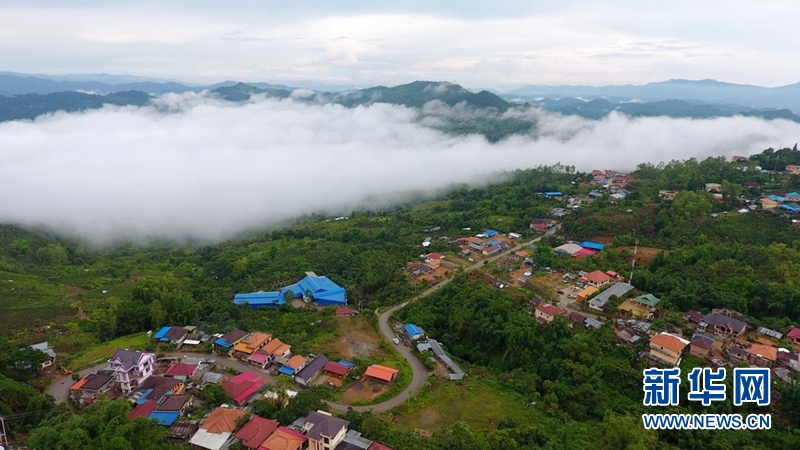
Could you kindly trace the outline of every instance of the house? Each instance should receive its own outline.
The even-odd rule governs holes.
[[[299,432],[284,427],[280,427],[275,431],[260,445],[259,450],[300,450],[305,448],[308,438]]]
[[[563,195],[560,191],[547,191],[542,193],[544,196],[550,198],[559,199],[564,196]]]
[[[600,287],[608,283],[612,278],[602,271],[596,270],[583,276],[582,279],[588,283],[588,284],[599,288]]]
[[[328,374],[336,376],[342,378],[346,377],[349,372],[353,367],[338,362],[330,361],[324,367],[324,371]]]
[[[448,356],[439,342],[431,338],[428,342],[435,357],[443,364],[447,367],[450,372],[449,379],[452,381],[462,380],[466,373]]]
[[[423,263],[409,263],[406,268],[407,268],[413,277],[417,277],[421,275],[425,275],[431,273],[434,269],[430,265]]]
[[[591,317],[587,317],[583,322],[584,326],[587,328],[594,329],[598,329],[602,327],[603,326],[603,322]]]
[[[759,367],[772,367],[777,361],[778,353],[778,349],[772,346],[760,344],[753,344],[748,351],[749,351],[749,355],[748,362]]]
[[[120,390],[125,394],[129,394],[153,373],[154,367],[155,355],[149,352],[123,349],[117,349],[108,362],[110,367],[114,373],[114,379]]]
[[[267,364],[271,361],[271,355],[263,350],[259,350],[251,355],[248,359],[249,363],[262,368],[265,368]]]
[[[175,363],[169,367],[165,374],[166,376],[188,378],[192,378],[197,374],[199,366],[197,364]]]
[[[623,329],[616,333],[616,337],[623,342],[632,344],[637,342],[642,339],[640,336],[631,334],[629,331]]]
[[[176,327],[164,327],[168,328],[165,333],[163,333],[159,338],[156,334],[158,340],[162,342],[169,343],[179,344],[183,342],[189,332],[183,327]],[[164,330],[162,327],[162,331]]]
[[[731,161],[734,163],[739,162],[743,162],[748,160],[748,158],[743,156],[733,156]]]
[[[220,385],[224,379],[224,375],[220,373],[216,372],[209,371],[204,374],[201,379],[201,383],[204,385],[212,384],[213,385]]]
[[[176,421],[173,425],[169,427],[169,434],[163,438],[164,440],[171,443],[183,443],[190,439],[198,430],[199,426],[196,422],[183,420],[185,421]]]
[[[290,358],[279,370],[279,374],[280,373],[293,377],[298,371],[305,367],[306,363],[306,358],[299,355],[295,355]]]
[[[175,378],[171,378],[160,376],[151,376],[142,382],[134,393],[130,396],[130,400],[137,404],[141,404],[151,399],[160,402],[167,396],[172,395],[179,395],[183,393],[185,385],[181,380]]]
[[[699,312],[694,310],[690,310],[685,313],[683,317],[688,321],[695,324],[700,324],[703,320],[704,316],[703,314]]]
[[[800,165],[786,165],[784,169],[787,173],[792,174],[800,174]]]
[[[485,256],[490,256],[499,253],[503,249],[501,245],[497,244],[498,245],[493,245],[486,248],[481,253]]]
[[[129,411],[127,415],[129,419],[133,421],[138,418],[148,418],[155,410],[158,406],[158,403],[154,399],[150,399],[140,404],[139,404],[130,411]]]
[[[94,374],[89,374],[79,380],[70,387],[69,395],[74,398],[89,399],[94,399],[99,395],[111,389],[113,385],[113,377],[108,375],[92,373]]]
[[[279,291],[269,292],[239,293],[234,296],[233,304],[248,304],[252,309],[264,306],[277,306],[285,304],[287,293],[294,299],[302,298],[307,302],[316,301],[319,306],[346,305],[346,290],[326,277],[317,275],[313,272],[306,272],[306,276],[295,284],[284,287]]]
[[[234,346],[233,351],[246,355],[250,355],[261,348],[269,342],[273,338],[270,334],[259,332],[254,332],[246,338],[242,340]]]
[[[733,345],[729,347],[728,346],[727,350],[729,357],[736,361],[741,362],[747,362],[750,356],[749,351],[737,345]]]
[[[398,369],[395,369],[376,364],[372,364],[365,370],[364,375],[368,377],[382,381],[389,382],[393,381],[399,371]]]
[[[650,360],[658,364],[674,367],[680,364],[681,358],[681,354],[689,343],[689,341],[667,333],[660,333],[650,338],[649,352]]]
[[[555,217],[562,217],[566,216],[568,213],[567,209],[561,208],[554,208],[550,210],[550,215],[554,216]]]
[[[424,333],[422,329],[414,324],[409,323],[404,325],[404,330],[411,340],[417,340],[423,337]]]
[[[618,282],[597,295],[587,302],[588,307],[602,312],[607,303],[613,296],[621,298],[623,296],[628,292],[633,289],[633,286],[627,283]]]
[[[42,342],[30,346],[31,349],[38,350],[44,353],[48,357],[39,365],[43,369],[49,367],[53,365],[56,359],[56,354],[54,350],[50,348],[48,342]]]
[[[571,311],[568,315],[569,319],[571,323],[583,324],[587,317],[580,313],[575,311]]]
[[[483,231],[482,235],[488,238],[491,238],[497,235],[499,233],[495,230],[488,230],[484,232]]]
[[[740,338],[746,332],[747,326],[744,322],[726,315],[711,313],[704,316],[703,321],[707,327],[711,326],[711,331],[716,334],[731,338]]]
[[[304,386],[306,386],[331,362],[324,354],[316,357],[312,360],[306,363],[305,367],[298,371],[295,377],[295,381]]]
[[[760,198],[759,201],[761,208],[765,210],[773,210],[779,207],[780,204],[776,201],[766,197],[764,198]]]
[[[604,197],[604,193],[596,190],[593,190],[589,192],[588,196],[593,199],[597,199],[602,198]]]
[[[214,341],[214,346],[220,349],[229,350],[237,344],[243,339],[248,336],[248,333],[242,330],[235,329],[223,335]]]
[[[786,336],[787,341],[792,344],[796,345],[800,345],[800,328],[798,328],[792,327],[789,331]]]
[[[583,289],[577,292],[576,295],[577,301],[581,302],[585,301],[593,295],[600,291],[598,288],[593,286],[588,286]]]
[[[276,421],[267,419],[254,415],[240,430],[235,433],[235,437],[240,440],[241,448],[248,450],[257,450],[262,444],[273,432],[279,428],[280,424]]]
[[[327,412],[319,411],[309,413],[306,417],[303,429],[308,440],[308,450],[334,450],[344,439],[347,432],[347,428],[350,422],[346,420],[334,417]]]
[[[177,419],[185,413],[185,410],[190,403],[191,396],[181,395],[176,395],[172,396],[167,396],[147,418],[151,420],[155,420],[158,424],[165,426],[172,426]]]
[[[569,317],[568,313],[561,309],[553,305],[549,304],[543,304],[536,307],[535,311],[535,315],[536,319],[543,323],[548,323],[553,321],[556,316]]]
[[[714,339],[701,334],[696,334],[692,336],[690,348],[690,355],[703,359],[707,358],[709,354],[713,347]]]
[[[777,359],[777,362],[781,365],[790,368],[796,372],[800,372],[800,355],[783,348],[779,348]]]
[[[783,334],[779,332],[762,326],[757,329],[758,333],[769,337],[774,339],[779,340],[783,338]]]
[[[531,231],[536,232],[544,232],[548,229],[556,225],[557,222],[555,220],[547,218],[538,218],[531,221],[529,227]]]
[[[193,449],[220,450],[227,447],[233,442],[234,438],[233,432],[236,430],[238,420],[247,414],[244,410],[217,407],[201,425],[190,441]]]
[[[289,360],[287,359],[291,354],[291,346],[282,342],[278,338],[271,340],[268,344],[264,346],[262,350],[270,355],[272,361],[278,361],[284,363]]]
[[[226,393],[238,404],[243,404],[264,385],[267,383],[267,379],[264,378],[249,372],[243,372],[222,384]]]
[[[722,190],[722,185],[718,183],[706,183],[705,186],[705,190],[708,192],[721,192]]]

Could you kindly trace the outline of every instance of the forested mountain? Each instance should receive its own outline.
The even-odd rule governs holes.
[[[33,119],[43,114],[59,111],[74,112],[101,108],[107,104],[124,106],[128,105],[143,106],[149,103],[152,97],[140,91],[123,91],[102,95],[90,94],[70,91],[45,94],[27,94],[8,97],[0,95],[0,121],[5,121],[25,119]]]

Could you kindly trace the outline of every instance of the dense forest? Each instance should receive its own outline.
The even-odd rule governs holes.
[[[418,197],[384,211],[355,211],[344,220],[312,215],[272,230],[217,244],[161,242],[120,244],[103,250],[49,231],[0,225],[0,337],[11,351],[0,356],[0,411],[20,437],[29,435],[32,448],[127,448],[122,441],[136,435],[137,448],[161,448],[161,433],[146,422],[129,422],[121,416],[122,406],[102,403],[81,413],[54,403],[34,389],[37,358],[19,344],[48,339],[64,360],[93,344],[171,324],[193,324],[213,333],[235,329],[268,329],[304,347],[332,330],[309,326],[332,312],[288,307],[255,311],[231,304],[233,293],[282,286],[314,270],[347,288],[349,304],[368,312],[405,301],[426,286],[410,284],[402,267],[425,252],[458,252],[454,238],[485,229],[527,234],[529,223],[565,203],[539,194],[557,189],[569,196],[584,196],[593,189],[592,176],[561,165],[497,174],[497,183],[486,187],[457,186],[436,198]],[[800,448],[800,388],[781,388],[782,400],[773,410],[776,419],[770,432],[644,431],[638,416],[643,412],[640,347],[618,345],[610,329],[575,331],[559,320],[543,328],[529,316],[528,298],[538,293],[528,289],[496,290],[476,276],[460,274],[443,290],[400,311],[399,319],[413,321],[437,337],[458,360],[495,384],[498,391],[510,391],[530,402],[535,421],[529,424],[506,420],[487,430],[456,422],[427,440],[393,426],[386,416],[349,412],[348,419],[367,436],[398,448],[482,449],[487,448]],[[737,209],[764,194],[797,189],[798,180],[791,176],[757,171],[771,156],[785,166],[798,160],[796,149],[768,150],[736,164],[717,158],[639,165],[627,187],[629,197],[612,204],[606,196],[568,213],[558,234],[543,240],[531,253],[537,269],[631,271],[631,247],[639,245],[662,250],[652,260],[633,267],[633,285],[662,299],[665,316],[690,309],[733,308],[754,322],[781,329],[800,322],[800,229],[792,225],[792,217],[778,212],[736,213]],[[608,237],[609,249],[583,261],[553,255],[552,248],[566,241]],[[74,447],[59,443],[67,429],[78,429]],[[715,199],[705,188],[706,183],[720,183],[722,197]],[[286,418],[290,413],[262,407],[264,416]],[[699,412],[696,404],[681,403],[673,412]],[[661,198],[661,190],[680,191],[672,201]],[[729,412],[730,405],[719,405],[702,412]],[[296,408],[313,407],[319,399],[314,397]],[[419,244],[429,235],[435,239],[425,250]],[[114,427],[97,428],[105,421]]]

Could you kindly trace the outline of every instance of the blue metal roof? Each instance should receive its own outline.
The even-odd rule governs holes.
[[[233,346],[232,345],[228,343],[228,342],[221,338],[220,338],[216,340],[215,339],[214,344],[225,348],[229,348]]]
[[[170,327],[162,327],[155,335],[155,339],[159,340],[160,339],[172,328]]]
[[[597,251],[603,250],[605,244],[589,241],[585,241],[578,244],[582,247],[593,250],[599,250]]]
[[[349,367],[353,367],[356,365],[353,363],[342,359],[338,361],[338,363]]]
[[[143,404],[147,402],[150,396],[154,391],[153,389],[147,389],[145,390],[136,392],[131,398],[135,403],[135,404],[139,405]]]
[[[303,298],[307,292],[310,292],[313,299],[319,302],[320,306],[337,305],[341,305],[346,304],[346,290],[326,277],[322,276],[311,276],[309,275],[294,284],[284,287],[280,291],[245,293],[239,293],[234,296],[234,304],[248,303],[253,308],[265,306],[277,306],[285,304],[285,300],[284,296],[287,291],[292,291],[292,298]]]
[[[563,195],[561,192],[557,191],[551,191],[547,192],[544,192],[544,195],[550,197],[562,196]]]
[[[792,212],[796,212],[800,211],[800,206],[796,205],[788,204],[784,204],[779,207],[782,209],[787,210]]]
[[[487,243],[488,247],[489,246],[499,245],[500,243],[499,241],[493,240],[489,240]]]
[[[408,334],[408,335],[412,337],[422,335],[422,332],[419,327],[418,327],[414,324],[409,323],[404,326],[405,330]]]
[[[786,200],[786,198],[785,197],[781,197],[773,194],[767,196],[768,199],[778,202],[785,202]]]
[[[279,372],[287,375],[292,376],[295,374],[295,370],[287,366],[283,366],[277,371]]]
[[[495,230],[488,230],[484,232],[483,235],[487,237],[492,237],[498,234],[499,233]]]
[[[171,426],[177,419],[180,415],[180,412],[176,411],[175,412],[169,411],[153,411],[148,418],[148,419],[157,421],[160,425]]]

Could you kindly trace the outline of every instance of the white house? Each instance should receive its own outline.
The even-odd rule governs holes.
[[[114,372],[114,380],[125,395],[129,394],[153,373],[155,356],[153,353],[148,352],[123,349],[117,349],[108,362],[111,368]]]

